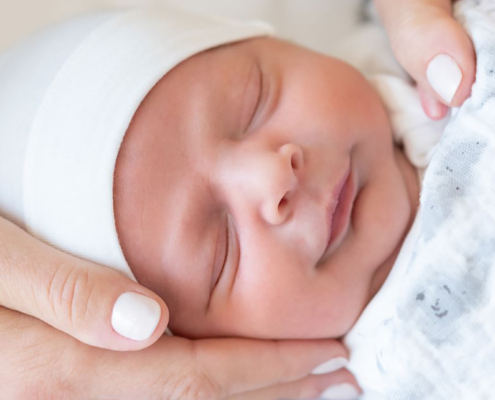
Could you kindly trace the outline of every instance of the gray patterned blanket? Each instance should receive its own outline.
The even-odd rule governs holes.
[[[477,74],[471,97],[454,113],[433,155],[425,176],[421,198],[421,233],[408,268],[397,307],[397,316],[391,325],[391,339],[382,350],[389,356],[387,366],[382,372],[387,384],[387,398],[391,400],[472,400],[495,399],[495,0],[461,0],[455,4],[455,16],[465,27],[474,42],[477,56]]]

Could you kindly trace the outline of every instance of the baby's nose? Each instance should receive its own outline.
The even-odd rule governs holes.
[[[300,173],[304,163],[304,156],[301,148],[295,144],[289,143],[281,146],[272,156],[263,168],[260,168],[260,173],[259,178],[262,183],[261,213],[262,217],[271,225],[279,225],[286,221],[294,210],[294,197],[299,181]]]

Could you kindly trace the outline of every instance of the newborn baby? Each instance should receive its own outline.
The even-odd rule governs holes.
[[[395,142],[390,121],[379,94],[362,74],[348,64],[274,37],[271,28],[261,23],[242,23],[193,15],[167,8],[163,12],[135,11],[104,13],[71,21],[47,31],[0,59],[0,213],[53,246],[118,270],[153,290],[164,299],[170,311],[169,327],[176,334],[192,338],[231,336],[273,339],[340,338],[348,332],[389,275],[416,215],[419,198],[418,172]],[[32,68],[35,59],[40,68]]]
[[[170,327],[174,333],[191,337],[220,336],[242,336],[262,338],[310,338],[339,337],[347,332],[388,275],[414,216],[418,202],[418,179],[414,169],[399,149],[393,145],[391,129],[379,97],[362,75],[345,63],[274,38],[259,38],[217,48],[192,57],[167,74],[151,91],[138,109],[124,138],[115,169],[115,213],[117,229],[124,254],[136,278],[164,298],[170,310]]]

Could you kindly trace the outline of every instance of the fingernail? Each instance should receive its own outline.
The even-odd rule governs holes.
[[[350,384],[344,383],[345,384],[334,385],[329,387],[322,393],[320,397],[324,399],[335,400],[351,400],[356,399],[360,396],[356,388]]]
[[[114,330],[121,335],[132,340],[141,341],[148,339],[154,332],[159,322],[161,315],[161,307],[156,301],[146,296],[132,292],[126,292],[119,296],[113,308],[111,323]]]
[[[431,60],[427,68],[427,77],[430,84],[437,93],[448,103],[450,103],[458,89],[462,79],[462,72],[460,68],[453,58],[445,54],[440,54]]]
[[[340,369],[348,364],[348,360],[346,358],[342,357],[338,357],[330,360],[320,365],[313,369],[312,374],[323,374],[335,371],[339,369]]]

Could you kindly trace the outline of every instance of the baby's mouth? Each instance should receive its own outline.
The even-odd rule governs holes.
[[[335,188],[333,192],[332,200],[327,209],[327,226],[328,238],[326,247],[321,258],[323,262],[340,244],[348,229],[352,209],[356,193],[356,186],[355,184],[351,166],[350,165]]]

